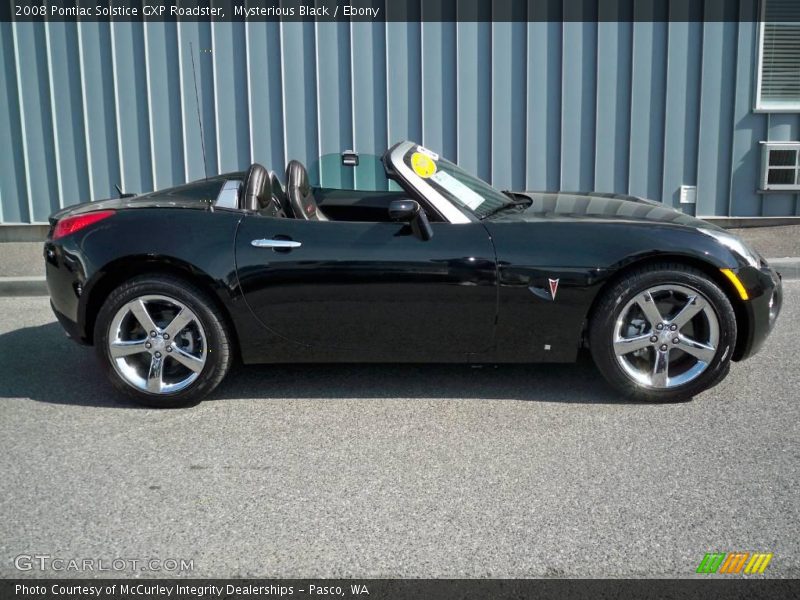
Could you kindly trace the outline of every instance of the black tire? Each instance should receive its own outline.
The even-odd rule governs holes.
[[[662,402],[675,402],[688,400],[699,393],[716,385],[727,375],[737,336],[737,328],[734,310],[729,299],[720,287],[700,270],[678,263],[663,263],[642,267],[627,274],[602,292],[589,324],[589,345],[594,362],[607,381],[624,396],[639,401]],[[614,349],[614,328],[625,306],[636,296],[651,288],[663,285],[680,285],[701,293],[716,315],[719,327],[719,341],[713,358],[703,372],[684,384],[666,388],[652,388],[641,384],[628,375],[619,364]]]
[[[119,286],[108,296],[99,312],[94,329],[94,346],[102,367],[115,389],[139,404],[157,408],[174,408],[194,405],[218,386],[228,372],[233,359],[231,340],[224,317],[213,301],[201,289],[182,279],[166,275],[142,275],[134,278]],[[109,330],[116,313],[130,301],[145,295],[160,295],[175,299],[191,309],[197,317],[205,333],[207,348],[205,362],[197,378],[188,387],[172,393],[150,393],[135,387],[124,379],[114,367],[109,348]]]

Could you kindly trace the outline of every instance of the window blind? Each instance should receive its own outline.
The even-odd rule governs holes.
[[[759,105],[763,108],[800,107],[800,0],[765,0],[764,19],[761,41],[760,88]]]

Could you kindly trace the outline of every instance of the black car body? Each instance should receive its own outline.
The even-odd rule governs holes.
[[[732,360],[741,360],[758,351],[775,322],[781,303],[780,278],[760,256],[717,227],[648,200],[611,194],[543,193],[506,194],[515,204],[482,219],[462,209],[466,217],[452,223],[411,176],[398,172],[402,159],[390,157],[415,150],[405,141],[386,152],[387,171],[404,189],[397,191],[310,189],[317,207],[328,219],[278,218],[272,208],[242,206],[246,173],[233,173],[150,194],[76,205],[51,216],[53,226],[63,219],[108,210],[110,216],[77,231],[45,243],[46,271],[53,309],[71,338],[92,345],[99,311],[111,292],[132,277],[160,272],[186,279],[207,293],[227,321],[239,356],[245,363],[344,362],[569,362],[577,357],[602,291],[634,270],[654,263],[675,262],[702,273],[725,293],[734,311],[737,334],[732,350]],[[393,222],[387,214],[393,202],[415,200],[426,214],[432,236],[423,236],[408,222]],[[297,247],[257,247],[257,240],[297,241]]]

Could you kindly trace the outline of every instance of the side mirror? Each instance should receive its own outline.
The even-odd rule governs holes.
[[[394,200],[390,203],[388,211],[391,221],[409,223],[414,234],[424,241],[430,240],[433,235],[433,231],[427,218],[425,211],[421,209],[419,203],[413,200]]]

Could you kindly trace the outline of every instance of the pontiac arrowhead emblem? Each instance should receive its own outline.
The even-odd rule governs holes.
[[[552,298],[553,302],[555,300],[558,287],[560,279],[549,279],[549,285]]]

